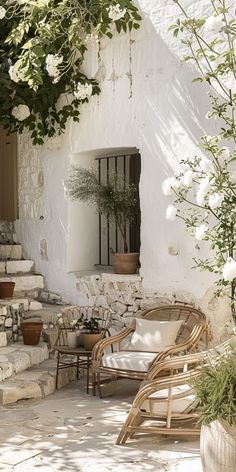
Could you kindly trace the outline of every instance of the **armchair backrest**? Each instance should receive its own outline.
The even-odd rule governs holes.
[[[176,340],[176,344],[184,343],[189,337],[193,330],[195,326],[199,326],[203,328],[207,328],[207,322],[205,314],[189,305],[174,304],[172,305],[166,305],[146,310],[139,316],[150,320],[167,321],[183,320],[183,323],[180,329]]]

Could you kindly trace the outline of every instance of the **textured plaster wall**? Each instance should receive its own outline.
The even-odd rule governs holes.
[[[163,197],[161,190],[161,181],[173,173],[178,161],[196,151],[196,143],[201,135],[214,133],[214,125],[204,118],[209,106],[206,87],[191,82],[196,73],[191,66],[182,63],[180,59],[179,41],[172,38],[168,28],[180,13],[171,0],[140,0],[139,5],[143,16],[142,29],[129,35],[116,36],[112,41],[102,41],[100,47],[96,42],[89,44],[89,53],[83,68],[87,73],[100,79],[102,91],[100,97],[93,97],[88,105],[84,105],[79,124],[69,123],[60,150],[50,151],[44,148],[35,153],[29,147],[26,153],[20,152],[20,220],[16,222],[17,238],[23,243],[26,255],[35,260],[37,270],[45,275],[49,290],[60,291],[66,300],[76,303],[84,302],[84,295],[77,290],[75,275],[66,273],[68,247],[71,236],[68,232],[68,209],[72,206],[65,200],[62,185],[70,161],[87,152],[106,148],[134,147],[140,150],[142,161],[140,192],[142,218],[141,225],[141,273],[144,289],[187,291],[201,298],[213,281],[208,274],[192,270],[192,257],[204,255],[204,243],[197,243],[186,234],[180,222],[168,222],[165,217],[166,206],[171,202],[171,197]],[[31,167],[33,181],[37,181],[34,171],[35,165],[41,174],[41,187],[35,193],[35,198],[29,199],[27,209],[24,203],[28,194],[29,170],[24,173],[22,169]],[[207,1],[203,0],[198,1],[182,0],[191,13],[196,9],[205,13]],[[87,220],[84,216],[80,224],[86,227]]]

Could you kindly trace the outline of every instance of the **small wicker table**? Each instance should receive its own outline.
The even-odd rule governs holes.
[[[56,390],[58,387],[58,382],[59,370],[61,370],[70,367],[76,367],[76,373],[77,381],[79,378],[79,372],[80,368],[87,370],[86,383],[87,389],[87,393],[89,393],[89,373],[91,362],[91,357],[92,351],[87,351],[81,347],[77,348],[76,347],[62,346],[54,346],[54,349],[58,352],[57,359],[56,382]],[[66,355],[67,356],[72,356],[78,359],[73,359],[71,361],[62,357]]]

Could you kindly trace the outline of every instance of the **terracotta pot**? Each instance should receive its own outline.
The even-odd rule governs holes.
[[[40,340],[40,336],[43,328],[43,322],[39,321],[35,322],[31,321],[26,321],[21,323],[20,327],[22,332],[23,337],[23,341],[25,345],[38,345]]]
[[[15,282],[9,281],[2,281],[4,282],[0,282],[0,299],[2,299],[11,298],[13,295],[15,284]]]
[[[209,426],[202,425],[200,441],[200,449],[203,472],[231,472],[235,471],[236,457],[236,426],[231,426],[224,420],[212,422]]]
[[[120,274],[135,274],[137,271],[139,260],[139,253],[113,253],[112,256],[112,262],[114,270],[115,273]]]
[[[97,342],[101,340],[101,334],[99,333],[84,333],[83,336],[83,342],[85,350],[91,351]]]

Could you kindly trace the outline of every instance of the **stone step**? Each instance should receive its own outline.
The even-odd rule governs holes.
[[[1,387],[1,382],[25,370],[34,365],[42,363],[45,360],[49,358],[49,353],[47,344],[42,342],[37,346],[29,346],[22,343],[17,342],[5,347],[0,347],[0,389]]]
[[[0,282],[3,281],[11,281],[15,282],[14,295],[18,293],[22,295],[22,294],[26,294],[26,296],[28,292],[36,292],[37,294],[38,290],[40,290],[44,288],[44,281],[43,276],[34,274],[14,275],[2,275],[1,273],[0,278]]]
[[[37,398],[43,398],[55,391],[56,379],[56,360],[46,360],[38,366],[35,366],[23,372],[16,375],[10,379],[0,383],[0,404],[5,405],[15,403],[19,400]],[[76,379],[76,370],[74,366],[60,371],[58,382],[58,388],[60,388],[72,381]]]
[[[7,259],[19,260],[22,259],[22,246],[19,244],[0,244],[0,259],[6,260]]]
[[[21,259],[23,260],[0,261],[0,275],[3,274],[19,274],[32,272],[34,269],[34,261],[30,260],[25,260]]]

